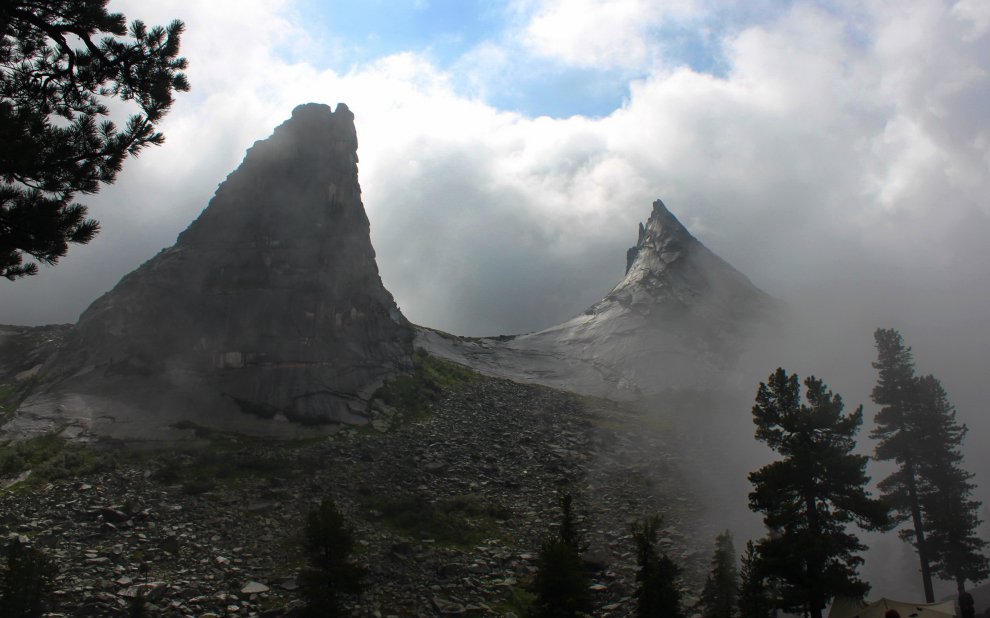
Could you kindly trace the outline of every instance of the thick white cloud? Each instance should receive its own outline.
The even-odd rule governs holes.
[[[638,67],[648,60],[653,48],[646,35],[662,23],[665,10],[661,3],[644,0],[557,0],[539,8],[523,32],[523,41],[538,54],[554,58],[571,65],[597,68]]]

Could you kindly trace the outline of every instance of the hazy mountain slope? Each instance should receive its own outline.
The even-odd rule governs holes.
[[[779,304],[702,244],[657,199],[648,222],[640,225],[638,243],[627,252],[627,273],[605,298],[571,320],[538,332],[512,337],[471,339],[446,336],[428,329],[419,330],[416,342],[436,354],[471,365],[490,374],[556,386],[583,393],[623,398],[634,398],[671,389],[703,387],[732,370],[735,359],[744,348],[752,329],[776,315]]]

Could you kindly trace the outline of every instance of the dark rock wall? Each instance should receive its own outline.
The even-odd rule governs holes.
[[[309,104],[295,108],[291,118],[249,150],[242,164],[224,181],[203,213],[179,237],[176,243],[122,279],[115,288],[92,304],[79,319],[77,349],[86,357],[85,363],[115,374],[190,374],[212,382],[247,410],[264,415],[279,412],[304,421],[339,417],[343,408],[360,409],[360,392],[373,387],[385,375],[411,366],[412,332],[379,277],[357,176],[357,142],[352,113],[341,103],[335,112],[325,105]]]

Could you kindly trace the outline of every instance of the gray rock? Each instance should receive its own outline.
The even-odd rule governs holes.
[[[435,609],[442,615],[458,615],[466,613],[464,605],[447,600],[440,597],[435,596],[431,599]]]
[[[269,587],[259,582],[253,581],[249,581],[242,587],[240,591],[242,595],[250,595],[264,593],[269,591]]]
[[[299,432],[286,428],[285,419],[307,423],[336,422],[366,423],[370,414],[367,399],[384,380],[411,367],[413,332],[379,277],[357,175],[357,141],[352,113],[341,103],[335,112],[325,105],[300,105],[270,138],[255,143],[240,166],[222,183],[208,206],[175,243],[125,277],[83,313],[63,348],[40,371],[57,384],[29,397],[8,432],[36,433],[57,427],[73,428],[77,437],[93,434],[126,438],[179,439],[191,437],[169,427],[182,421],[258,435]]]
[[[22,382],[33,378],[39,374],[42,368],[42,364],[39,363],[31,368],[15,374],[14,378],[16,382]]]

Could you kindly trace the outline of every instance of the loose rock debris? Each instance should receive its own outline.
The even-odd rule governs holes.
[[[199,450],[158,451],[140,456],[120,455],[112,471],[0,493],[0,534],[23,536],[58,562],[57,616],[124,616],[132,599],[141,591],[154,616],[292,616],[302,606],[296,576],[305,563],[300,533],[305,512],[326,496],[334,500],[355,531],[359,546],[354,559],[367,568],[364,592],[347,603],[354,616],[515,615],[514,600],[535,574],[540,541],[559,526],[559,496],[572,494],[599,616],[634,615],[635,563],[629,523],[657,512],[665,518],[660,546],[684,569],[685,591],[699,590],[708,566],[705,551],[716,533],[701,523],[701,506],[689,492],[675,438],[647,426],[642,416],[608,402],[586,399],[551,389],[485,377],[443,397],[424,418],[407,418],[392,410],[374,428],[343,428],[320,440],[304,443],[267,442],[235,436],[214,436]]]

